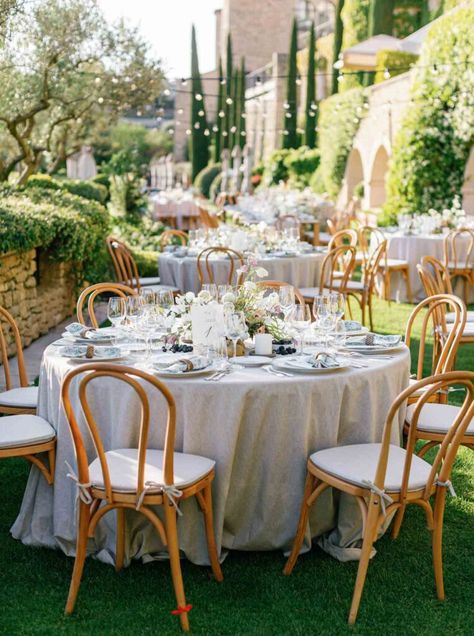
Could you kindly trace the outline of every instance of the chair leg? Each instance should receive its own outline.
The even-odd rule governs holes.
[[[385,299],[388,303],[389,307],[391,304],[391,275],[390,271],[387,266],[387,270],[385,271],[384,280],[384,293]]]
[[[346,302],[349,314],[350,319],[352,320],[353,318],[352,305],[350,301],[350,295],[347,295],[346,300],[348,302]]]
[[[308,470],[307,474],[303,497],[297,529],[291,552],[285,565],[283,572],[286,575],[290,575],[295,565],[299,555],[303,542],[308,520],[310,506],[308,506],[307,502],[313,490],[314,478]]]
[[[393,522],[392,531],[391,535],[394,540],[398,538],[401,526],[403,521],[406,508],[406,505],[402,503],[396,514],[395,518]]]
[[[373,332],[374,330],[373,316],[372,309],[372,295],[370,292],[367,301],[369,317],[370,330]]]
[[[222,582],[224,578],[222,572],[218,557],[217,549],[215,539],[213,520],[212,493],[211,484],[209,483],[205,488],[203,493],[204,505],[203,511],[204,517],[207,543],[209,556],[211,563],[211,567],[215,578],[218,582]],[[201,501],[199,498],[198,500],[201,505]]]
[[[72,577],[70,585],[68,597],[65,610],[65,614],[71,614],[74,609],[78,593],[83,571],[84,564],[86,556],[89,523],[90,519],[90,506],[79,500],[79,521],[77,530],[76,553]]]
[[[437,595],[439,600],[444,600],[445,596],[443,574],[442,551],[442,543],[443,523],[445,503],[446,493],[446,488],[438,486],[435,502],[434,513],[432,543],[433,563]]]
[[[116,512],[117,514],[117,526],[116,530],[117,534],[116,541],[116,554],[115,567],[116,571],[120,571],[123,567],[124,559],[125,537],[125,510],[122,508],[117,508]]]
[[[410,276],[409,266],[407,266],[407,267],[404,271],[405,275],[405,279],[406,291],[407,299],[409,303],[413,303],[413,299],[411,287]]]
[[[164,503],[165,515],[166,531],[170,561],[170,565],[172,578],[178,609],[186,607],[186,602],[180,561],[178,537],[176,517],[176,511],[171,503]],[[187,612],[179,613],[181,628],[185,631],[189,631],[189,621]]]
[[[49,471],[51,477],[51,481],[50,485],[54,484],[55,468],[55,463],[56,455],[55,448],[52,449],[48,451]]]
[[[380,508],[380,504],[376,505],[373,502],[373,496],[369,503],[369,512],[363,540],[362,550],[355,585],[348,621],[349,625],[354,625],[356,620],[360,604],[362,594],[365,582],[373,544],[376,531]]]

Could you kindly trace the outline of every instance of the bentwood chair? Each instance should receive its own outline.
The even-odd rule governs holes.
[[[177,525],[178,503],[195,495],[204,516],[208,550],[214,576],[217,581],[222,581],[223,577],[218,558],[214,534],[211,485],[215,474],[215,462],[208,458],[174,451],[176,419],[176,405],[173,396],[165,384],[141,370],[125,366],[99,363],[82,365],[65,375],[61,390],[62,400],[72,435],[77,459],[77,475],[69,474],[76,481],[79,509],[75,562],[65,611],[68,615],[74,610],[85,561],[88,538],[93,538],[98,521],[108,512],[117,510],[116,570],[120,570],[124,564],[126,510],[139,511],[152,523],[169,553],[171,571],[177,606],[173,613],[179,614],[182,630],[189,631],[188,611],[192,608],[186,604],[180,561]],[[129,390],[139,400],[139,413],[137,430],[138,448],[107,449],[101,430],[101,422],[97,421],[88,399],[88,387],[105,378],[112,378],[121,383],[124,391]],[[151,417],[155,417],[146,389],[156,392],[163,400],[166,419],[164,450],[149,449]],[[77,395],[86,424],[80,428],[78,422],[78,409],[73,404],[72,392]],[[91,463],[87,457],[85,434],[93,441],[95,458]],[[164,523],[154,510],[159,505],[164,512]],[[82,376],[73,391],[71,384],[78,375]]]
[[[474,231],[466,228],[449,232],[444,239],[443,247],[444,255],[444,264],[449,274],[451,280],[458,278],[462,278],[464,282],[464,302],[468,304],[469,286],[474,284],[474,263],[473,259],[474,247]],[[460,256],[463,251],[465,256]]]
[[[219,228],[220,222],[217,216],[212,214],[206,209],[202,207],[198,207],[200,222],[203,227],[209,229],[214,229]]]
[[[434,573],[438,600],[445,600],[443,576],[442,549],[442,538],[446,491],[451,488],[451,470],[459,446],[474,415],[474,372],[456,371],[426,378],[403,391],[394,401],[385,420],[381,443],[356,444],[336,447],[315,452],[308,458],[306,482],[297,530],[291,553],[284,568],[284,574],[289,575],[295,566],[305,535],[310,508],[324,491],[330,487],[354,496],[361,510],[363,539],[362,548],[348,622],[354,624],[357,617],[373,545],[387,516],[396,511],[392,535],[395,539],[398,535],[406,506],[414,503],[424,509],[428,527],[432,532],[432,546]],[[432,465],[416,455],[415,450],[420,414],[425,405],[435,393],[447,389],[453,385],[460,385],[466,389],[466,396],[463,404],[442,442]],[[413,408],[406,449],[391,443],[392,428],[398,425],[399,410],[404,408],[405,402],[421,388],[421,394]],[[429,500],[434,496],[434,504]]]
[[[427,296],[431,296],[437,294],[448,294],[452,295],[453,291],[448,271],[441,261],[432,256],[423,256],[421,264],[417,264],[417,270],[424,289]],[[459,344],[465,344],[474,343],[474,312],[468,311],[466,315],[467,319]],[[439,323],[443,325],[446,323],[447,327],[445,329],[450,330],[455,315],[451,312],[446,312],[444,308],[440,306],[439,310],[440,314]]]
[[[181,246],[186,246],[188,242],[188,235],[184,232],[180,230],[171,229],[169,230],[165,230],[162,234],[160,238],[160,245],[161,249],[175,240],[178,240]]]
[[[391,278],[392,274],[399,274],[403,277],[405,284],[408,302],[413,303],[410,279],[410,272],[409,261],[402,259],[388,258],[388,249],[386,249],[382,260],[379,265],[379,272],[382,277],[383,283],[383,296],[390,304],[391,300]],[[370,226],[364,226],[359,229],[359,243],[365,264],[369,261],[371,253],[378,245],[386,240],[385,234],[378,228]]]
[[[4,308],[0,306],[0,350],[2,358],[6,390],[0,393],[0,414],[35,414],[38,400],[38,387],[29,386],[28,378],[24,360],[23,350],[20,332],[16,323],[12,315]],[[10,333],[13,337],[16,353],[20,386],[16,388],[13,387],[12,377],[12,373],[8,356],[8,336]]]
[[[295,299],[299,304],[305,304],[305,300],[300,290],[296,287],[287,283],[282,281],[268,280],[262,281],[257,281],[257,287],[261,288],[274,290],[278,292],[281,287],[285,287],[289,286],[293,287]]]
[[[118,296],[124,298],[128,296],[137,294],[137,290],[119,283],[97,283],[86,288],[82,291],[77,301],[76,310],[78,321],[86,327],[87,323],[84,313],[84,307],[87,302],[87,311],[92,328],[97,329],[99,326],[94,307],[94,303],[98,297],[105,294],[108,295]]]
[[[429,333],[432,333],[432,344],[431,367],[429,375],[437,375],[448,372],[453,369],[459,344],[466,322],[466,309],[463,301],[454,295],[438,294],[429,297],[420,302],[412,311],[407,323],[405,335],[405,343],[409,348],[413,341],[419,340],[416,374],[409,380],[412,385],[423,378],[423,371],[426,364],[426,357]],[[446,306],[452,311],[454,319],[448,331],[445,321],[441,317],[446,310]],[[414,335],[414,331],[420,317],[422,319],[420,334]],[[446,402],[446,393],[433,396],[439,402]]]
[[[142,287],[152,287],[156,291],[162,290],[171,291],[178,294],[179,289],[171,286],[161,285],[159,277],[140,277],[136,263],[131,252],[124,243],[112,237],[106,239],[107,246],[114,268],[117,281],[138,290]]]
[[[341,229],[332,236],[328,244],[328,252],[329,252],[336,248],[346,244],[356,247],[358,240],[358,235],[356,231],[349,228]]]
[[[374,331],[372,308],[372,299],[375,291],[376,281],[380,263],[386,251],[386,241],[382,241],[375,249],[370,256],[362,272],[362,281],[349,280],[345,286],[345,290],[348,296],[356,299],[360,307],[362,316],[362,324],[366,325],[366,311],[368,309],[370,329]],[[348,302],[349,312],[351,316],[352,311]],[[337,287],[337,280],[335,284]]]
[[[303,288],[300,289],[306,303],[312,303],[315,297],[327,291],[335,291],[346,294],[350,283],[350,278],[353,272],[355,265],[355,257],[356,251],[355,247],[348,245],[340,245],[329,252],[322,261],[319,283],[319,287]]]
[[[241,276],[237,270],[244,266],[244,258],[242,254],[230,248],[222,247],[209,247],[204,249],[198,254],[197,261],[197,270],[199,279],[201,286],[206,282],[211,284],[215,282],[213,269],[211,265],[213,256],[219,255],[223,255],[227,258],[230,265],[227,281],[228,284],[240,284]],[[234,280],[234,274],[236,274],[236,280]],[[211,258],[211,264],[209,261]]]

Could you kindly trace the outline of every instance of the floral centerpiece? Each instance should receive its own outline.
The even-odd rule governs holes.
[[[428,213],[436,222],[436,226],[434,232],[441,232],[443,227],[454,229],[462,227],[466,222],[466,213],[462,207],[460,198],[457,194],[453,200],[451,208],[446,208],[439,212],[434,209],[430,209]]]

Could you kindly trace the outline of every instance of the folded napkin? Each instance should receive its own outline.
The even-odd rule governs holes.
[[[86,327],[82,324],[78,322],[73,322],[65,328],[66,332],[71,335],[76,337],[78,336],[85,337],[85,335],[90,329]]]
[[[340,362],[333,356],[329,354],[323,353],[318,353],[313,357],[308,360],[310,365],[314,368],[318,369],[319,368],[336,368],[340,366]]]
[[[82,340],[101,341],[110,341],[112,336],[110,328],[97,329],[85,327],[85,326],[77,322],[76,322],[66,327],[66,332],[74,338]],[[114,336],[118,335],[118,330],[115,330]]]
[[[369,333],[363,336],[356,336],[350,337],[347,341],[347,345],[352,346],[363,346],[386,347],[391,347],[396,345],[401,342],[401,336],[397,335],[382,335],[371,333]]]
[[[153,366],[159,370],[165,370],[170,373],[185,373],[190,371],[203,369],[208,366],[208,361],[206,357],[195,355],[177,359],[159,360],[154,362]]]
[[[343,320],[342,323],[346,332],[354,331],[358,331],[361,330],[362,326],[360,322],[353,320]]]

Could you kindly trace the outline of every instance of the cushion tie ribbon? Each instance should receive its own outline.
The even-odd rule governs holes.
[[[393,499],[384,491],[386,490],[381,489],[375,485],[372,481],[363,479],[362,482],[370,491],[372,493],[379,496],[382,513],[385,518],[386,514],[386,507],[385,503],[386,501],[389,505],[393,503]]]
[[[64,461],[69,471],[67,474],[68,479],[69,478],[76,483],[77,495],[84,504],[88,505],[92,504],[93,498],[89,490],[92,484],[90,483],[81,483],[78,477],[73,469],[67,460]]]
[[[162,484],[152,481],[147,481],[144,488],[140,494],[137,501],[136,510],[139,510],[143,504],[144,498],[150,491],[160,489],[163,493],[173,505],[178,515],[182,516],[182,512],[179,508],[176,502],[176,498],[180,498],[183,494],[182,491],[177,488],[173,485],[168,485]]]
[[[184,613],[188,613],[193,607],[192,604],[187,604],[187,605],[180,607],[182,606],[178,606],[178,608],[171,611],[171,614],[174,615],[180,615]]]
[[[436,485],[443,487],[447,487],[451,496],[453,497],[457,497],[457,496],[452,483],[450,480],[443,481],[437,480]]]

